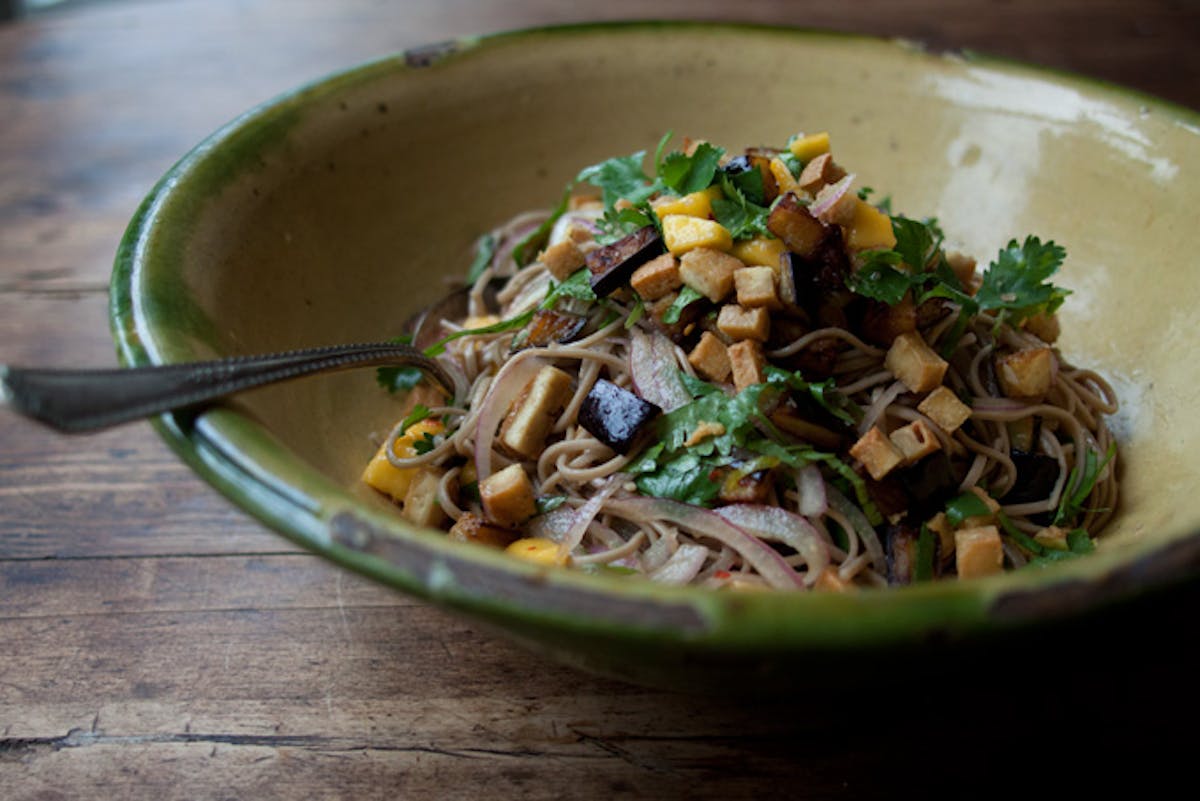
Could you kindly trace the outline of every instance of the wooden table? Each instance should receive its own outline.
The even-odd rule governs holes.
[[[1001,685],[931,684],[906,697],[823,698],[820,686],[780,688],[795,703],[767,705],[681,697],[590,677],[538,659],[490,633],[325,565],[249,520],[181,466],[145,423],[86,438],[60,439],[0,409],[0,796],[7,798],[266,798],[863,797],[901,788],[979,788],[1046,763],[1074,778],[1127,763],[1159,779],[1169,710],[1196,706],[1185,651],[1144,643],[1144,662],[1169,672],[1120,675],[1102,665],[1043,665],[1030,653],[1029,672]],[[126,2],[90,3],[0,27],[0,362],[51,365],[107,365],[115,362],[106,322],[107,273],[125,222],[158,177],[197,140],[242,110],[304,80],[406,47],[469,33],[593,18],[684,17],[785,23],[913,38],[936,48],[971,48],[1090,74],[1200,108],[1200,11],[1193,2],[1093,0],[773,2],[503,2],[328,0]]]

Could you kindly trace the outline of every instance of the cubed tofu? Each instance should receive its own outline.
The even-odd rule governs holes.
[[[948,433],[953,433],[971,416],[971,409],[959,399],[953,391],[944,386],[938,386],[923,399],[917,407],[920,412],[928,417],[944,431]]]
[[[790,142],[788,147],[792,154],[803,162],[807,162],[822,154],[830,152],[830,136],[826,131],[809,135],[799,135]]]
[[[515,528],[536,514],[535,494],[531,483],[521,464],[512,464],[480,482],[479,491],[485,512],[490,520],[501,526]]]
[[[560,553],[559,543],[547,538],[535,538],[518,539],[506,547],[505,552],[522,559],[543,566],[562,566],[567,563],[568,557]]]
[[[783,241],[777,237],[757,236],[752,238],[736,241],[730,253],[746,265],[769,267],[773,272],[779,273],[781,256],[788,251]]]
[[[413,479],[421,468],[417,467],[399,468],[392,465],[387,456],[387,441],[385,441],[363,471],[362,480],[374,489],[387,495],[396,502],[403,502]],[[433,436],[443,433],[445,427],[438,419],[427,419],[411,425],[402,437],[397,438],[394,448],[397,457],[407,458],[417,455],[413,444],[419,440],[423,440],[426,434]]]
[[[469,542],[496,548],[505,548],[517,539],[520,535],[513,531],[490,523],[481,517],[469,512],[464,512],[451,528],[448,534],[449,539],[462,542]]]
[[[941,384],[949,364],[927,345],[919,333],[914,332],[898,335],[885,356],[885,367],[912,392],[928,392]]]
[[[852,176],[847,176],[836,183],[825,186],[818,192],[813,202],[812,209],[821,209],[816,214],[819,220],[828,224],[848,225],[855,220],[857,204],[861,202],[856,193],[850,190],[849,185],[853,180]]]
[[[767,266],[756,266],[739,269],[734,272],[734,283],[738,305],[749,308],[762,308],[770,310],[779,309],[782,305],[779,299],[776,287],[776,271]]]
[[[709,381],[722,382],[727,379],[731,371],[731,365],[726,346],[712,332],[706,331],[701,334],[699,341],[688,356],[688,360],[697,373]]]
[[[1054,343],[1058,338],[1061,332],[1057,316],[1053,314],[1039,313],[1028,318],[1023,321],[1023,328],[1033,334],[1046,343]]]
[[[836,182],[845,177],[845,171],[835,164],[831,153],[825,153],[809,161],[804,167],[796,182],[802,190],[814,195],[825,186]]]
[[[967,579],[986,576],[1001,572],[1003,563],[1003,550],[999,531],[995,526],[990,525],[957,530],[955,534],[955,556],[956,568],[959,579]]]
[[[940,449],[941,445],[940,441],[929,426],[922,420],[917,420],[894,431],[888,436],[891,441],[900,451],[903,455],[905,464],[912,464]]]
[[[1057,526],[1047,526],[1038,531],[1034,536],[1034,540],[1041,545],[1054,550],[1065,551],[1069,549],[1067,538],[1067,531]]]
[[[717,320],[717,326],[720,331],[733,340],[753,340],[759,342],[766,342],[770,333],[768,311],[764,308],[749,308],[734,304],[726,304],[720,308]]]
[[[680,288],[683,282],[680,274],[678,261],[672,253],[663,253],[635,270],[630,280],[631,286],[646,301],[654,301]]]
[[[1051,348],[1047,347],[1041,347],[1022,350],[999,358],[996,364],[997,374],[1003,393],[1012,399],[1035,400],[1043,398],[1053,385],[1057,372],[1057,360]]]
[[[706,247],[701,247],[684,253],[679,263],[679,274],[684,284],[699,292],[714,303],[721,302],[733,289],[734,271],[745,266],[738,259],[726,253]]]
[[[948,562],[955,550],[955,528],[951,525],[947,516],[944,512],[937,512],[926,524],[930,531],[939,538],[939,556],[941,561]]]
[[[862,463],[874,480],[879,481],[904,461],[904,455],[878,426],[874,426],[850,448],[850,455]]]
[[[683,215],[667,215],[661,218],[663,236],[666,246],[670,252],[678,256],[698,248],[707,248],[720,251],[727,251],[732,247],[733,241],[730,232],[721,224],[711,220]]]
[[[507,415],[501,428],[500,443],[514,453],[535,460],[543,449],[546,436],[571,394],[571,379],[566,373],[552,366],[546,366],[539,371],[526,387]]]
[[[889,216],[855,195],[855,204],[853,216],[846,225],[846,244],[849,249],[856,251],[875,249],[890,249],[895,247],[896,241]]]
[[[797,189],[798,185],[797,180],[787,165],[782,159],[776,157],[771,159],[768,166],[775,179],[780,194]]]
[[[410,483],[403,502],[402,516],[416,525],[431,527],[440,527],[447,518],[437,499],[438,487],[445,472],[438,468],[428,466],[418,468]]]
[[[843,593],[853,591],[854,588],[852,584],[842,579],[837,569],[832,566],[826,566],[818,576],[813,585],[813,589],[822,591]]]
[[[712,213],[712,201],[723,197],[722,190],[717,185],[706,189],[679,197],[666,197],[652,202],[652,207],[660,219],[668,215],[682,215],[707,219]]]
[[[562,281],[583,267],[585,263],[585,255],[574,241],[567,239],[549,246],[541,253],[539,260],[544,264],[555,279]]]
[[[765,381],[765,358],[761,344],[752,340],[744,340],[731,346],[727,350],[730,361],[732,374],[736,390],[741,391],[748,387]]]

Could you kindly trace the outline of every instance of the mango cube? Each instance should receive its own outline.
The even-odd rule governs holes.
[[[387,458],[387,443],[386,439],[362,473],[363,482],[397,502],[403,501],[413,480],[421,467],[397,468]],[[402,437],[397,439],[394,450],[397,457],[407,458],[417,455],[414,446],[415,442],[423,440],[427,433],[432,436],[443,433],[444,427],[440,420],[427,419],[411,425]]]
[[[708,248],[721,251],[729,251],[733,243],[731,233],[720,224],[714,221],[685,215],[673,214],[662,217],[662,227],[665,243],[669,251],[678,256],[698,248]]]
[[[816,157],[830,151],[830,136],[826,131],[805,136],[798,136],[788,146],[792,154],[803,162],[807,162]]]
[[[667,197],[656,201],[651,205],[660,218],[670,215],[681,215],[702,218],[708,218],[712,212],[712,201],[723,196],[721,188],[715,186],[679,197]]]
[[[895,248],[896,240],[892,227],[890,217],[860,198],[855,197],[855,206],[846,227],[847,234],[846,243],[849,248],[855,250],[882,249]]]
[[[563,566],[567,560],[559,554],[559,544],[547,538],[539,538],[535,537],[518,539],[507,546],[505,551],[514,556],[539,565],[548,566]]]
[[[774,237],[758,236],[750,239],[740,240],[733,245],[731,253],[746,265],[768,267],[778,273],[780,269],[780,257],[788,250],[785,244],[781,239]]]

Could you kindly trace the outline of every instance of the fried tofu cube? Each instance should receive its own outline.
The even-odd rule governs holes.
[[[918,404],[918,411],[927,416],[945,432],[952,433],[958,429],[971,415],[971,409],[959,399],[953,391],[944,386],[938,386],[925,398]]]
[[[387,441],[385,441],[364,470],[362,477],[363,482],[397,502],[403,501],[414,478],[421,468],[417,467],[398,468],[391,463],[387,456]],[[408,458],[416,455],[414,443],[424,439],[426,434],[433,436],[444,432],[444,426],[440,421],[432,418],[417,422],[408,428],[403,436],[397,438],[394,447],[395,455],[401,458]]]
[[[744,340],[727,348],[734,383],[737,390],[741,391],[750,386],[765,382],[765,357],[761,344],[752,340]]]
[[[697,344],[688,356],[688,360],[697,373],[709,381],[724,382],[731,372],[731,362],[726,346],[712,332],[704,331]]]
[[[826,566],[818,576],[813,585],[813,589],[822,591],[843,593],[853,591],[854,588],[852,584],[842,579],[837,569],[832,566]]]
[[[912,464],[916,462],[941,448],[940,441],[929,426],[922,420],[917,420],[894,431],[888,436],[891,441],[900,451],[903,455],[905,464]]]
[[[518,539],[506,547],[506,553],[542,566],[562,566],[566,564],[568,557],[560,553],[559,543],[547,538],[539,538],[535,537]]]
[[[824,153],[814,158],[806,164],[796,182],[802,190],[814,195],[825,186],[836,182],[845,177],[845,171],[833,162],[832,154]]]
[[[928,392],[941,384],[949,364],[935,353],[925,342],[919,333],[911,332],[897,336],[885,358],[885,367],[912,392]]]
[[[546,436],[571,394],[571,379],[566,373],[552,366],[546,366],[539,371],[526,387],[507,415],[501,428],[500,443],[512,452],[530,459],[536,459],[542,451]]]
[[[1069,550],[1069,545],[1067,539],[1067,531],[1057,526],[1052,525],[1043,528],[1034,535],[1034,540],[1043,546],[1055,550],[1064,551]]]
[[[490,523],[481,517],[469,512],[464,512],[451,528],[448,534],[449,539],[462,542],[469,542],[496,548],[505,548],[518,538],[518,533]]]
[[[775,237],[757,236],[752,238],[737,241],[730,252],[745,265],[767,267],[777,273],[780,268],[780,260],[782,255],[787,252],[787,247],[781,239]]]
[[[895,247],[896,240],[889,216],[855,195],[855,204],[852,217],[846,225],[846,244],[849,249],[857,251],[873,249],[890,249]]]
[[[664,241],[669,251],[678,256],[698,248],[707,248],[720,251],[727,251],[732,247],[733,241],[730,232],[721,224],[711,220],[684,215],[665,215],[661,220]]]
[[[850,448],[850,455],[862,463],[874,480],[880,480],[904,462],[904,455],[878,426],[874,426]]]
[[[682,215],[706,219],[712,214],[712,201],[724,196],[719,186],[713,186],[706,189],[679,197],[668,197],[654,201],[651,206],[660,219],[668,215]]]
[[[654,301],[680,288],[683,283],[676,257],[670,253],[663,253],[635,270],[630,280],[631,285],[645,301]]]
[[[930,531],[938,537],[939,543],[939,555],[944,562],[955,552],[955,528],[951,525],[947,516],[944,512],[937,512],[926,524]]]
[[[1042,399],[1052,386],[1057,374],[1057,361],[1051,348],[1041,347],[1022,350],[997,359],[997,376],[1004,394],[1011,398],[1030,400]]]
[[[705,296],[714,303],[721,302],[733,289],[734,271],[745,266],[738,259],[726,253],[706,247],[701,247],[684,253],[680,260],[679,273],[683,283]]]
[[[807,162],[822,154],[830,152],[830,136],[826,131],[806,136],[802,135],[796,137],[788,144],[788,148],[794,156],[803,162]]]
[[[955,534],[955,557],[957,573],[960,579],[967,579],[991,575],[1001,572],[1003,563],[1003,553],[1002,544],[998,529],[992,525],[960,529]]]
[[[439,528],[446,519],[446,515],[437,500],[438,487],[444,474],[443,470],[433,467],[420,467],[413,477],[404,498],[402,516],[416,525]]]
[[[779,309],[782,305],[778,297],[776,286],[776,271],[767,266],[756,266],[739,269],[734,272],[734,283],[738,305],[749,308]]]
[[[574,241],[567,239],[547,247],[540,255],[539,260],[546,265],[548,270],[556,280],[562,281],[583,267],[585,263],[585,255]]]
[[[727,336],[734,340],[753,340],[759,342],[766,342],[769,335],[769,316],[766,308],[748,308],[734,304],[725,304],[719,311],[717,322],[718,329]]]
[[[1061,332],[1057,316],[1053,314],[1039,313],[1028,318],[1023,321],[1023,328],[1033,334],[1046,343],[1054,343],[1058,338]]]
[[[479,490],[484,509],[489,519],[502,526],[515,528],[536,514],[536,507],[534,489],[525,471],[520,464],[513,464],[479,482]]]

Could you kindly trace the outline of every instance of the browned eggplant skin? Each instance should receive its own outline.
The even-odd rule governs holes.
[[[586,255],[586,264],[591,274],[591,289],[601,298],[627,285],[636,269],[666,251],[661,235],[654,226],[646,226],[613,243],[592,251]]]
[[[652,422],[662,412],[659,407],[604,379],[598,379],[586,396],[580,408],[578,419],[581,426],[603,443],[618,453],[628,455],[649,429]]]

